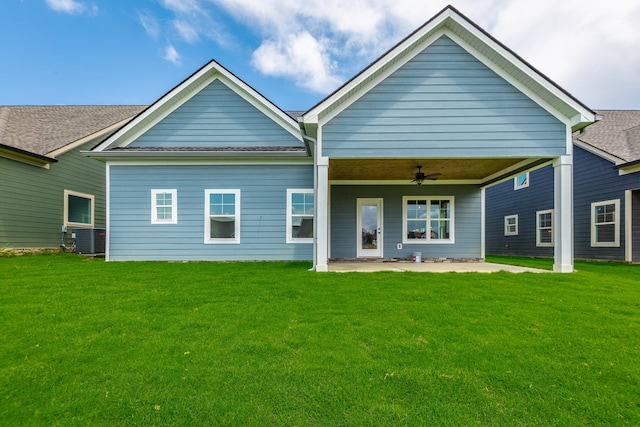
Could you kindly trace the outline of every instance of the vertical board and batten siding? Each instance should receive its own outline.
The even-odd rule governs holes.
[[[536,246],[536,212],[554,208],[554,174],[553,167],[548,166],[529,173],[530,186],[516,190],[512,179],[486,189],[485,198],[485,249],[487,254],[494,255],[502,255],[548,257],[553,257],[554,248],[545,246],[540,247]],[[518,235],[504,236],[504,216],[518,215]]]
[[[312,244],[286,244],[286,188],[313,188],[313,166],[309,164],[297,165],[254,165],[110,165],[110,214],[109,259],[115,261],[142,260],[312,260]],[[204,244],[205,198],[205,189],[240,189],[240,244]],[[151,224],[151,189],[177,189],[178,224]]]
[[[365,157],[442,157],[558,156],[566,153],[566,126],[553,116],[446,36],[442,36],[420,53],[325,124],[322,129],[323,155],[336,158]]]
[[[611,162],[574,145],[574,253],[576,259],[625,261],[625,190],[640,188],[640,173],[620,175]],[[513,179],[486,189],[486,254],[553,257],[553,248],[536,248],[535,211],[553,209],[554,177],[553,166],[548,166],[530,173],[530,187],[514,191]],[[591,247],[591,203],[618,199],[620,203],[620,245],[616,247]],[[504,236],[504,216],[519,214],[519,236]],[[640,246],[638,230],[640,222],[634,222],[633,239],[633,248]]]
[[[243,147],[262,146],[303,146],[302,142],[219,80],[215,80],[130,144],[129,147]]]
[[[49,169],[34,166],[0,157],[0,248],[58,248],[62,240],[61,227],[64,222],[64,189],[95,195],[95,214],[94,227],[105,228],[105,167],[104,163],[83,156],[79,151],[91,149],[95,142],[91,142],[56,157],[58,162],[50,165]],[[71,226],[65,238],[65,244],[71,248]]]
[[[357,198],[383,198],[383,257],[411,258],[413,252],[422,252],[422,258],[481,258],[481,194],[478,186],[469,185],[423,186],[367,186],[335,185],[331,188],[331,258],[355,258],[357,254],[358,235],[357,228]],[[397,244],[403,242],[403,196],[454,196],[454,223],[455,243],[411,244],[404,244],[402,249],[397,249]]]

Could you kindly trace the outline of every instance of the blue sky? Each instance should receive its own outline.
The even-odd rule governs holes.
[[[309,108],[447,5],[450,1],[430,0],[338,0],[309,1],[296,0],[1,0],[0,8],[0,105],[150,104],[213,58],[285,110],[305,110]],[[640,6],[638,0],[458,0],[454,6],[565,89],[593,109],[640,109]]]

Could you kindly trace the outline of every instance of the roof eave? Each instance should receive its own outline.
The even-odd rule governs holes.
[[[24,150],[3,144],[0,144],[0,156],[35,166],[38,166],[48,168],[50,164],[58,162],[58,160],[54,158]]]

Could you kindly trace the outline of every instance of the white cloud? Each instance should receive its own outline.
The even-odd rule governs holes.
[[[173,45],[170,44],[166,46],[165,51],[163,58],[164,59],[177,65],[180,65],[180,56],[176,49],[175,49]]]
[[[184,20],[177,19],[173,21],[173,25],[175,29],[183,40],[189,43],[193,43],[199,40],[198,30],[193,25],[188,22]]]
[[[98,13],[98,8],[95,4],[87,5],[86,3],[73,0],[45,0],[48,6],[55,11],[63,13],[73,14],[72,15],[85,13],[94,14]]]
[[[225,13],[259,40],[252,54],[252,65],[262,73],[291,79],[298,85],[312,91],[326,93],[356,73],[449,4],[450,0],[327,0],[311,4],[294,0],[160,0],[161,4],[175,15],[174,30],[177,37],[191,43],[207,37],[226,49],[237,46],[224,31],[219,13]],[[593,108],[640,108],[640,85],[637,77],[640,73],[640,34],[635,23],[640,22],[640,3],[636,0],[618,0],[614,3],[595,0],[457,0],[456,8],[561,86]]]
[[[157,20],[154,16],[149,13],[143,12],[138,13],[138,18],[145,31],[151,38],[156,39],[160,36],[161,30],[160,26]]]
[[[265,41],[254,53],[252,59],[252,65],[264,74],[292,78],[298,85],[321,93],[331,91],[339,85],[341,79],[334,73],[336,64],[328,63],[329,58],[326,54],[326,40],[316,40],[309,32],[304,31],[297,34],[291,34],[282,39]]]

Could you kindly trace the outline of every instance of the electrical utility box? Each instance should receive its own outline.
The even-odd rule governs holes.
[[[85,229],[74,229],[76,254],[104,254],[105,252],[106,230],[99,228],[89,228]]]

